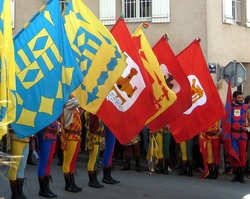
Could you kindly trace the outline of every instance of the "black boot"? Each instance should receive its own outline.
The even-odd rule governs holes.
[[[159,159],[157,164],[156,164],[154,168],[156,174],[157,173],[158,174],[163,173],[163,158]]]
[[[116,184],[116,182],[111,179],[111,174],[110,176],[111,172],[111,167],[103,167],[103,175],[102,182],[108,184]]]
[[[230,181],[233,182],[237,182],[239,177],[238,168],[239,167],[235,167],[233,168],[234,172],[234,178]]]
[[[213,168],[213,164],[208,164],[209,174],[204,178],[211,179],[211,177],[213,174],[214,169]]]
[[[125,156],[125,161],[124,166],[121,170],[123,171],[132,169],[131,168],[130,163],[131,157],[129,156]]]
[[[10,180],[9,183],[10,181],[11,193],[12,191],[11,199],[22,199],[22,197],[19,193],[18,187],[17,180]]]
[[[88,186],[96,188],[101,188],[105,187],[101,184],[99,182],[97,179],[97,172],[96,170],[94,171],[88,171],[89,179],[89,181]]]
[[[65,189],[66,191],[75,193],[79,191],[72,185],[70,173],[64,173],[65,185]]]
[[[168,175],[169,159],[166,159],[165,157],[164,162],[164,166],[163,173],[164,175]]]
[[[38,177],[40,189],[39,192],[39,196],[41,196],[49,198],[53,198],[54,196],[50,193],[48,192],[47,188],[46,181],[45,177]]]
[[[184,160],[182,166],[181,170],[178,175],[187,175],[187,162],[185,161]]]
[[[56,197],[58,196],[52,192],[49,186],[50,181],[52,184],[53,180],[51,175],[47,175],[46,177],[45,175],[45,184],[47,192],[50,193],[51,196]]]
[[[245,183],[245,181],[243,177],[244,175],[244,170],[241,166],[239,169],[239,173],[238,180],[240,183]]]
[[[210,179],[217,179],[218,177],[218,173],[219,165],[214,164],[216,165],[214,165],[214,170],[212,175],[211,175]]]
[[[18,178],[17,181],[18,190],[19,194],[20,195],[22,199],[29,199],[24,195],[23,190],[24,178]]]
[[[77,186],[75,182],[74,173],[70,173],[71,183],[73,186],[77,191],[81,191],[83,189],[81,187]]]
[[[111,168],[111,166],[109,167],[108,168],[109,175],[111,179],[114,183],[120,183],[120,181],[119,180],[115,180],[111,175],[112,166]]]
[[[192,161],[188,161],[188,171],[187,175],[190,177],[192,177],[193,176],[192,167],[193,166]]]
[[[32,152],[30,149],[29,152],[27,160],[27,164],[36,166],[37,164],[33,161],[32,156]]]
[[[136,165],[135,168],[136,172],[141,172],[140,163],[140,157],[135,157],[135,161]]]

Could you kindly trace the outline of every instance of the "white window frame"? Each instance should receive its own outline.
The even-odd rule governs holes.
[[[241,13],[242,15],[242,1],[239,0],[223,0],[223,23],[232,24],[238,24],[242,22]],[[240,13],[240,18],[237,18],[239,11]],[[233,6],[233,1],[234,1],[234,5],[236,6]]]
[[[150,21],[153,23],[163,23],[170,22],[170,0],[151,0],[151,16],[149,17],[138,17],[138,16],[134,18],[125,18],[125,21],[128,22],[141,22]],[[125,0],[122,0],[122,13],[125,13]],[[137,1],[136,7],[138,15],[140,13],[139,2],[139,0],[137,0]]]
[[[101,22],[105,25],[114,25],[116,22],[116,0],[100,0],[99,3],[99,8],[100,18]]]
[[[11,27],[14,28],[15,26],[15,0],[11,0],[10,2],[10,6],[11,20]]]

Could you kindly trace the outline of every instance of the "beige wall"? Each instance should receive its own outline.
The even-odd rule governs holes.
[[[168,33],[170,40],[169,42],[175,54],[177,54],[193,41],[197,37],[201,38],[201,45],[205,58],[208,63],[217,63],[222,66],[226,66],[231,61],[235,60],[246,63],[246,67],[249,72],[250,68],[250,50],[249,46],[250,42],[250,29],[243,26],[224,24],[222,22],[222,0],[171,0],[171,7],[170,11],[171,23],[154,24],[150,23],[149,29],[144,29],[144,32],[152,47],[160,38],[163,34]],[[38,10],[44,4],[45,0],[16,0],[15,28],[12,34],[16,34],[23,26]],[[217,81],[217,74],[211,74],[217,87],[223,99],[226,92],[226,84],[224,80]],[[99,0],[84,0],[85,3],[96,16],[99,17]],[[132,34],[141,23],[127,23],[128,27],[131,33]],[[244,91],[245,92],[250,94],[250,82],[246,81],[243,85]],[[117,20],[121,14],[121,0],[117,0]],[[249,80],[250,78],[250,72],[246,73]],[[107,28],[111,29],[112,25]]]
[[[46,1],[47,0],[15,0],[15,27],[13,30],[13,35],[14,35],[19,31],[20,31],[25,24],[32,18],[35,13],[39,11],[39,10]]]

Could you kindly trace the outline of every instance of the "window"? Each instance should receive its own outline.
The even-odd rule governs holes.
[[[241,0],[235,0],[235,1],[233,0],[232,3],[232,15],[234,20],[239,23],[239,22],[243,21],[241,19]]]
[[[123,13],[125,18],[128,19],[134,19],[145,18],[143,19],[148,20],[150,19],[152,15],[151,10],[152,5],[151,4],[151,0],[124,0],[124,8]]]
[[[112,25],[116,23],[116,0],[100,0],[99,6],[100,12],[100,19],[104,25]]]
[[[122,0],[122,12],[126,21],[129,22],[150,21],[154,23],[170,22],[170,0]]]
[[[233,24],[237,24],[241,25],[242,21],[242,14],[244,13],[243,10],[242,0],[224,0],[223,5],[223,22],[226,23]]]
[[[246,26],[249,27],[250,27],[250,0],[246,0]]]
[[[15,26],[15,0],[11,0],[10,5],[10,7],[11,11],[10,9],[11,15],[11,25],[13,29]]]

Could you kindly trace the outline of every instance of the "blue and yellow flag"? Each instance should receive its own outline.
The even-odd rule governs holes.
[[[7,133],[7,125],[15,120],[15,105],[16,101],[15,96],[15,71],[14,52],[12,36],[11,21],[10,4],[10,0],[0,0],[0,141],[2,136]]]
[[[17,100],[16,121],[12,125],[14,131],[17,135],[20,138],[31,135],[37,132],[50,124],[60,116],[64,105],[67,101],[71,92],[77,88],[82,81],[82,75],[79,65],[75,59],[66,36],[59,7],[59,0],[49,0],[30,21],[14,38],[16,69],[16,80]]]
[[[76,58],[80,64],[81,69],[83,76],[83,81],[81,85],[74,94],[84,109],[94,114],[95,114],[117,80],[121,75],[126,66],[125,55],[120,50],[117,43],[109,31],[89,9],[81,0],[70,0],[64,13],[64,25],[71,47],[73,50]]]

